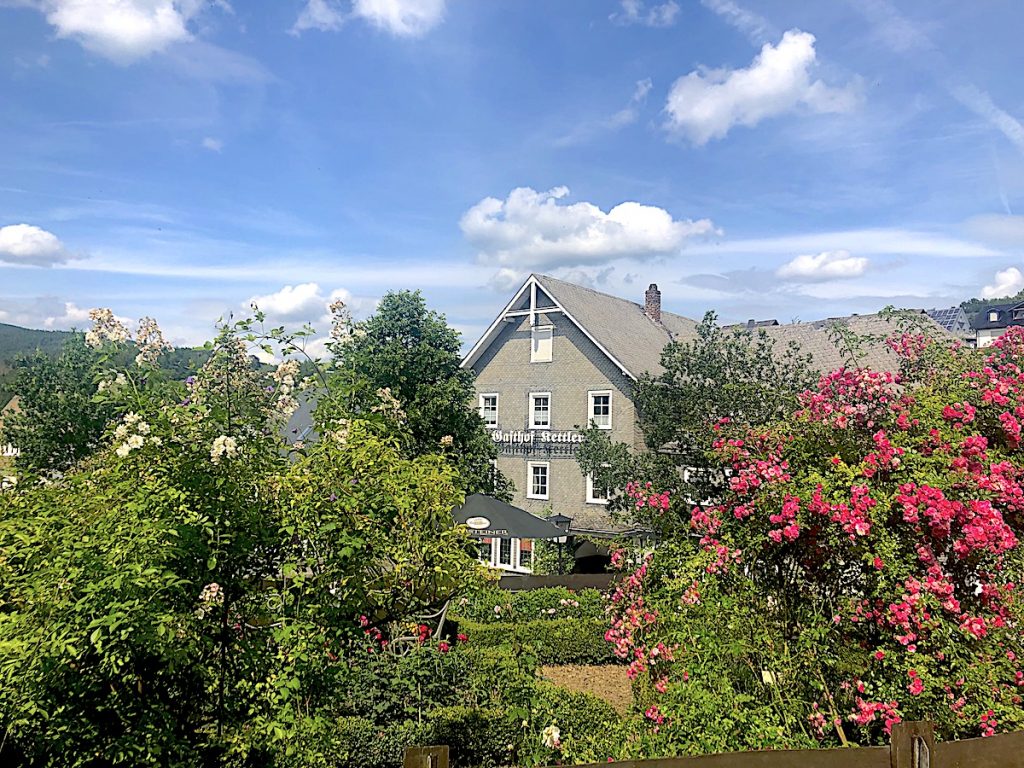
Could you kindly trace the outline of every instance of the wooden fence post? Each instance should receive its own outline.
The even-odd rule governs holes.
[[[916,721],[898,723],[892,727],[890,750],[890,768],[937,768],[933,723],[928,722]]]
[[[449,768],[449,746],[427,746],[425,747],[409,747],[404,751],[403,768]]]

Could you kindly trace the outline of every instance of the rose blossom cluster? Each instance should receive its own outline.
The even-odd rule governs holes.
[[[85,335],[86,344],[93,348],[101,348],[105,342],[120,343],[130,340],[130,334],[127,328],[114,314],[109,308],[94,308],[89,311],[89,316],[93,323],[93,327]]]
[[[150,435],[151,429],[150,425],[134,412],[129,412],[122,418],[122,422],[114,430],[114,440],[119,444],[115,451],[116,456],[123,458],[127,457],[132,451],[140,449],[147,443],[157,446],[163,444],[160,437]]]

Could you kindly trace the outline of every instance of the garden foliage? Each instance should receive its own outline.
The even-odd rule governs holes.
[[[665,540],[656,551],[638,559],[615,557],[627,576],[612,597],[615,608],[608,639],[629,665],[651,734],[650,750],[662,754],[774,747],[884,743],[893,725],[902,720],[932,720],[941,739],[981,736],[1024,727],[1024,684],[1021,587],[1024,525],[1024,330],[1012,329],[987,351],[968,350],[924,334],[908,332],[887,339],[901,360],[899,373],[881,373],[853,367],[826,374],[785,413],[750,419],[713,411],[707,460],[719,469],[717,491],[701,503],[642,475],[626,487],[625,501],[648,518],[660,519]]]
[[[352,408],[353,377],[322,371],[328,394],[316,425],[322,440],[289,452],[280,434],[296,403],[299,343],[280,329],[264,332],[251,320],[223,329],[202,369],[183,385],[160,378],[155,367],[163,343],[154,324],[141,323],[131,371],[113,370],[129,334],[108,312],[86,337],[109,366],[94,397],[123,415],[107,428],[100,451],[61,477],[24,474],[0,498],[0,763],[55,766],[323,765],[323,737],[356,707],[345,694],[357,683],[367,644],[389,645],[394,656],[433,639],[435,624],[420,630],[420,617],[435,613],[473,579],[477,567],[463,533],[451,524],[450,512],[463,498],[457,471],[443,454],[413,454],[403,405],[384,389]],[[254,344],[272,346],[286,358],[269,374],[254,366],[249,353]],[[335,343],[343,344],[352,327],[339,308]]]

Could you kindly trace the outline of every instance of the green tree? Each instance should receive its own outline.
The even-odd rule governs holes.
[[[339,366],[359,380],[370,384],[370,397],[376,389],[385,389],[400,402],[406,416],[413,455],[434,454],[442,444],[446,445],[458,468],[463,489],[468,493],[485,492],[504,498],[511,497],[508,482],[492,465],[498,453],[475,408],[474,373],[460,366],[460,334],[448,325],[444,316],[428,308],[419,291],[387,292],[372,316],[357,325],[346,343],[338,346]]]
[[[18,359],[13,390],[19,398],[19,411],[5,421],[3,438],[17,446],[21,452],[17,460],[18,467],[30,471],[65,470],[96,449],[104,429],[115,411],[110,404],[98,404],[92,401],[97,389],[96,379],[101,367],[101,357],[87,345],[82,334],[74,334],[66,340],[59,354],[52,356],[40,351]]]
[[[101,440],[100,450],[55,480],[0,489],[0,763],[55,766],[325,765],[328,758],[314,734],[328,732],[341,709],[354,664],[377,637],[398,645],[424,613],[434,613],[472,580],[477,569],[464,534],[451,523],[450,510],[463,500],[454,467],[440,451],[410,458],[404,450],[411,440],[392,401],[382,395],[358,412],[326,408],[316,426],[323,439],[290,456],[279,432],[292,407],[297,361],[286,360],[273,372],[252,366],[247,343],[263,343],[245,322],[223,330],[203,368],[187,384],[187,391],[129,369],[103,395],[123,414]],[[288,336],[275,332],[272,340],[290,350]],[[102,340],[104,355],[120,347]],[[347,379],[331,391],[343,394]]]
[[[753,333],[742,330],[728,331],[718,327],[714,313],[706,313],[693,341],[675,341],[666,346],[661,357],[662,372],[657,375],[644,374],[635,385],[635,400],[647,451],[635,453],[624,444],[612,442],[605,431],[590,429],[577,457],[583,471],[592,474],[603,486],[622,491],[630,481],[650,481],[662,489],[687,498],[704,499],[716,490],[721,473],[709,471],[705,455],[714,437],[713,425],[726,418],[735,424],[765,424],[794,408],[799,394],[815,382],[818,374],[810,367],[810,359],[793,344],[780,348],[762,329]],[[612,511],[625,512],[663,532],[687,522],[652,513],[645,507],[638,510],[633,501],[621,492],[611,505]]]

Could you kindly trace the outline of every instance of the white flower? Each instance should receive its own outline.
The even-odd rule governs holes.
[[[211,460],[218,465],[223,457],[232,458],[237,455],[237,443],[235,438],[229,436],[221,435],[214,440],[211,450]]]
[[[130,450],[139,449],[144,445],[144,439],[141,435],[135,434],[130,436],[127,440],[125,444]]]
[[[541,740],[543,745],[548,748],[553,750],[557,750],[561,748],[560,735],[560,729],[554,725],[549,725],[541,732]]]
[[[141,417],[137,414],[133,412],[128,412],[123,418],[124,423],[130,426],[135,424],[141,421]]]
[[[145,422],[139,422],[136,426],[136,430],[138,434],[143,435],[148,435],[150,431],[150,426]]]
[[[440,445],[446,447],[453,445],[453,437],[450,435],[445,435],[440,438]]]
[[[0,490],[10,490],[15,488],[18,484],[18,480],[16,476],[3,476],[0,480]]]
[[[115,451],[116,455],[122,458],[126,457],[130,453],[131,449],[127,444],[121,444]]]
[[[129,428],[126,424],[121,424],[116,427],[114,432],[114,436],[116,440],[121,441],[125,440],[129,433]]]
[[[111,310],[103,308],[90,309],[89,316],[94,323],[92,330],[88,331],[85,336],[86,342],[90,347],[99,348],[107,340],[116,343],[127,341],[130,337],[128,330],[114,315]]]
[[[160,329],[155,320],[148,317],[140,319],[136,335],[139,352],[135,359],[136,364],[140,366],[147,365],[155,366],[162,351],[173,349],[172,345],[166,342]]]
[[[151,443],[155,446],[159,446],[162,445],[162,439],[158,436],[154,436],[150,438],[149,438]]]

